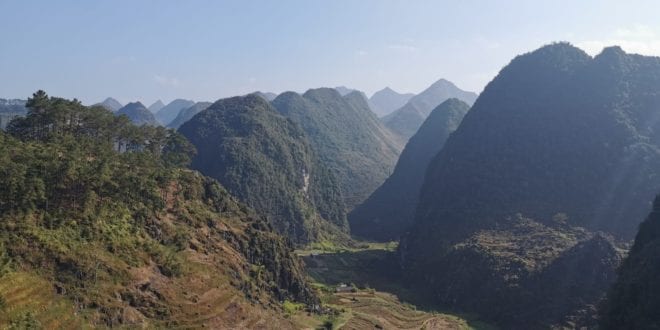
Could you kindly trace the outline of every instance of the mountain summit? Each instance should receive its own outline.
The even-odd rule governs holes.
[[[172,122],[182,110],[191,107],[195,104],[193,101],[181,99],[176,99],[171,102],[159,110],[155,115],[157,121],[163,125],[166,126]]]
[[[302,95],[292,92],[281,93],[272,103],[279,112],[301,126],[309,137],[311,143],[321,160],[339,181],[348,208],[351,209],[369,196],[391,173],[401,149],[401,142],[396,135],[389,131],[371,111],[362,92],[353,92],[343,96],[335,89],[328,88],[310,89]]]
[[[158,100],[151,105],[148,108],[149,111],[155,114],[159,112],[161,109],[165,107],[165,104],[160,100]]]
[[[462,90],[448,80],[440,79],[425,90],[419,94],[413,97],[402,107],[383,118],[386,126],[406,139],[410,138],[419,128],[431,111],[441,103],[450,98],[456,98],[463,101],[469,105],[473,104],[477,97],[475,93]]]
[[[593,315],[593,306],[610,283],[619,257],[608,236],[618,239],[631,239],[660,186],[660,123],[657,119],[660,100],[660,58],[626,54],[618,48],[608,48],[594,58],[565,42],[546,46],[515,58],[487,86],[463,121],[428,167],[416,212],[415,223],[400,245],[403,263],[422,288],[442,304],[498,318],[502,324],[531,326],[532,321],[559,325],[578,315]],[[562,291],[565,296],[554,296],[564,305],[544,306],[554,313],[534,314],[529,308],[536,305],[519,295],[542,297],[545,289],[559,287],[573,281],[588,281],[588,286]],[[586,259],[575,264],[587,263],[600,272],[580,273],[576,267],[570,272],[554,262],[583,255]],[[595,235],[598,231],[606,233],[605,238]],[[585,248],[580,253],[572,248],[578,246]]]
[[[328,234],[340,234],[348,230],[345,210],[340,189],[333,175],[317,157],[310,145],[305,133],[298,125],[282,116],[262,96],[250,95],[219,100],[180,127],[179,131],[194,144],[198,152],[192,163],[193,168],[220,181],[231,193],[250,206],[266,215],[275,229],[296,243],[303,244],[326,239]]]
[[[120,102],[113,98],[109,97],[102,102],[95,105],[99,105],[105,108],[110,111],[115,112],[122,108],[123,106]]]
[[[125,115],[135,124],[139,126],[144,125],[157,126],[158,124],[153,114],[140,102],[129,103],[120,109],[114,114],[119,115]]]
[[[395,91],[388,87],[374,93],[369,100],[369,103],[372,110],[375,113],[380,117],[385,116],[400,108],[406,104],[416,94],[410,93],[401,94]]]

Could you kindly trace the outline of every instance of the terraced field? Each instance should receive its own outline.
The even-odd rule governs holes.
[[[0,308],[0,325],[10,325],[10,322],[22,321],[21,325],[13,324],[18,328],[23,328],[29,323],[39,325],[45,329],[80,329],[83,325],[76,314],[73,304],[68,300],[56,294],[52,286],[46,281],[36,276],[26,273],[16,272],[5,275],[0,282],[0,296],[2,300]]]
[[[403,285],[395,260],[394,245],[375,245],[367,244],[368,248],[362,249],[335,251],[329,253],[322,251],[300,251],[299,255],[303,257],[310,280],[314,282],[326,310],[326,316],[316,318],[317,325],[310,321],[310,316],[298,315],[292,319],[300,327],[310,329],[439,329],[494,329],[494,327],[481,322],[448,314],[422,310],[400,300],[414,301],[414,298]],[[336,287],[343,283],[353,287],[353,292],[335,292]]]
[[[329,298],[328,305],[344,311],[339,319],[341,323],[337,322],[337,328],[342,329],[455,329],[471,329],[466,321],[452,315],[431,313],[415,310],[413,306],[401,303],[394,295],[388,293],[363,290],[355,293],[336,293]]]

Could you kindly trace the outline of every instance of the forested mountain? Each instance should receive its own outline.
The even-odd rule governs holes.
[[[657,311],[660,307],[660,197],[656,197],[653,206],[652,212],[640,226],[632,248],[618,271],[618,277],[615,283],[608,293],[607,298],[601,307],[601,319],[600,324],[601,328],[606,330],[625,329],[655,329],[660,328],[660,315]]]
[[[140,102],[129,103],[117,111],[115,113],[117,116],[124,115],[128,117],[135,125],[143,125],[158,126],[158,122],[152,113]]]
[[[175,99],[157,112],[155,115],[156,120],[162,125],[166,126],[174,120],[182,110],[186,109],[193,106],[195,102],[189,100],[179,99]]]
[[[416,94],[410,93],[401,94],[395,91],[388,87],[387,87],[373,94],[369,100],[369,104],[373,112],[377,114],[380,118],[381,117],[385,116],[400,108],[406,104]]]
[[[27,103],[29,115],[13,122],[6,133],[0,132],[0,311],[0,324],[12,329],[53,328],[210,328],[293,327],[283,317],[280,302],[289,299],[312,304],[317,301],[304,281],[301,264],[286,241],[272,231],[270,225],[248,208],[238,203],[216,181],[184,168],[194,153],[192,145],[178,133],[161,127],[133,126],[124,116],[116,116],[102,107],[83,107],[80,102],[50,97],[38,91]]]
[[[17,117],[21,117],[27,115],[27,110],[25,106],[26,102],[25,100],[15,99],[0,99],[0,130],[4,129],[11,120]]]
[[[250,206],[266,215],[275,229],[291,238],[295,242],[301,244],[328,239],[331,234],[342,235],[348,228],[341,191],[334,176],[318,158],[312,148],[304,132],[298,125],[282,116],[262,97],[252,94],[245,96],[219,100],[184,124],[178,130],[196,146],[198,153],[192,163],[192,167],[218,180],[233,194]]]
[[[472,105],[477,98],[477,94],[459,89],[451,82],[444,79],[441,79],[419,94],[413,97],[402,107],[390,114],[384,117],[383,120],[388,128],[400,135],[406,139],[410,138],[418,129],[433,109],[446,100],[450,98],[456,98],[461,100],[470,105]]]
[[[281,93],[272,103],[279,112],[301,126],[308,135],[312,145],[323,162],[337,178],[349,210],[363,201],[391,174],[402,147],[399,139],[387,129],[371,111],[362,93],[354,92],[342,97],[335,89],[328,88],[310,89],[302,95],[292,92]]]
[[[533,323],[573,325],[589,322],[598,299],[594,292],[607,286],[618,257],[609,235],[617,239],[630,239],[660,186],[660,123],[657,119],[660,100],[660,58],[627,54],[617,47],[606,48],[595,58],[568,44],[560,43],[547,46],[516,58],[490,82],[463,121],[428,167],[411,233],[401,243],[400,254],[412,282],[417,284],[437,302],[445,306],[483,314],[506,325],[524,327]],[[571,272],[594,284],[589,293],[569,288],[562,292],[571,297],[555,297],[554,301],[576,301],[581,303],[561,313],[527,314],[537,306],[524,297],[541,297],[543,290],[569,284],[570,276],[552,276],[549,272],[580,243],[589,250],[582,252],[592,269],[600,269],[600,274]],[[584,243],[593,238],[596,230],[608,234],[593,244]],[[532,280],[536,275],[548,279],[539,286]],[[556,311],[557,305],[546,306]]]
[[[177,116],[177,117],[167,126],[171,128],[178,129],[181,125],[189,120],[198,113],[208,108],[212,104],[209,102],[197,102],[192,106],[188,108],[181,110]]]
[[[148,107],[148,110],[154,114],[158,113],[161,109],[165,107],[165,104],[160,100],[158,100]]]
[[[440,151],[449,135],[456,129],[469,109],[467,104],[457,99],[449,99],[435,108],[424,122],[416,134],[409,140],[404,149],[391,176],[363,203],[355,208],[349,215],[349,221],[351,228],[351,233],[358,236],[381,241],[398,240],[412,222],[420,190],[423,183],[425,171],[432,158]]]

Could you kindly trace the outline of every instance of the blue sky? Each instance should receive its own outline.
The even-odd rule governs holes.
[[[620,44],[626,51],[660,56],[660,1],[489,1],[465,0],[459,1],[313,0],[231,1],[63,0],[53,1],[21,0],[0,0],[0,98],[25,98],[37,89],[44,89],[51,95],[80,99],[90,104],[111,95],[123,102],[140,100],[147,104],[159,99],[166,102],[176,98],[213,101],[219,98],[260,90],[278,92],[289,90],[301,92],[313,87],[345,85],[371,93],[388,85],[399,92],[419,92],[439,78],[449,79],[462,88],[479,92],[515,55],[529,51],[553,41],[569,41],[595,55],[605,45]]]

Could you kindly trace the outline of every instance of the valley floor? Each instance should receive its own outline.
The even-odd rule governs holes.
[[[292,314],[292,321],[303,329],[493,329],[493,327],[466,317],[461,317],[429,310],[418,310],[417,307],[405,301],[414,301],[414,296],[401,283],[395,257],[396,243],[361,243],[359,249],[333,249],[329,251],[320,248],[296,251],[304,259],[308,274],[322,300],[324,309],[322,316],[314,316],[301,311]]]

